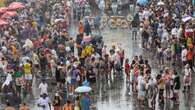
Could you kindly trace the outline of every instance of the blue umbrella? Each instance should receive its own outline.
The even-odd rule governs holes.
[[[137,4],[144,6],[147,5],[148,1],[149,0],[137,0]]]

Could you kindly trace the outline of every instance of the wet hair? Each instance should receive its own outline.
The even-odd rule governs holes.
[[[11,106],[10,102],[8,100],[6,103],[7,106]]]
[[[69,104],[72,102],[69,100],[66,101],[68,105]]]

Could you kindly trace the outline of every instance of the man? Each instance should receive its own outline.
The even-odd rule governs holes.
[[[48,94],[47,89],[48,91],[48,86],[45,80],[44,80],[40,83],[39,88],[41,91],[41,95],[46,94]]]
[[[84,93],[81,97],[80,103],[81,107],[81,110],[90,110],[90,99],[88,95],[86,94],[88,93]]]
[[[50,101],[49,96],[48,98],[47,94],[43,94],[43,96],[42,94],[38,100],[37,101],[37,105],[39,109],[40,107],[40,110],[51,110]]]
[[[15,108],[11,106],[9,102],[8,101],[4,110],[17,110]]]
[[[22,103],[20,106],[19,110],[30,110],[30,108],[25,104],[27,103]]]

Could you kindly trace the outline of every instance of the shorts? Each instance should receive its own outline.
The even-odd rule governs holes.
[[[71,79],[71,84],[74,85],[76,84],[76,79]]]
[[[25,74],[25,80],[32,80],[32,74]]]

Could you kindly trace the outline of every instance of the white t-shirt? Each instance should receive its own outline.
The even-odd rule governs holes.
[[[181,55],[182,59],[181,57],[182,61],[187,61],[187,56],[186,58],[187,54],[187,49],[183,49]]]
[[[41,88],[41,94],[45,94],[43,93],[48,94],[47,90],[48,88],[48,87],[47,83],[40,83],[39,88],[40,90]]]
[[[42,107],[37,107],[41,110],[50,110],[49,104],[50,102],[50,100],[47,96],[45,99],[41,97],[41,99],[40,97],[37,101],[37,105],[40,104],[38,105],[45,106],[44,108]]]
[[[140,90],[141,89],[141,85],[143,76],[138,76],[137,80],[138,82],[137,89]]]

